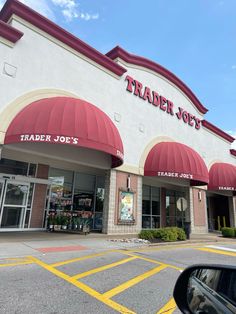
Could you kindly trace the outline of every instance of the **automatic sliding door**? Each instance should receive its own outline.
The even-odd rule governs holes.
[[[4,195],[2,204],[1,223],[1,228],[24,228],[23,223],[26,211],[28,197],[29,191],[29,184],[12,181],[7,181]]]

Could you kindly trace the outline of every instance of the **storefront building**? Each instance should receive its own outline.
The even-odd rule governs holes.
[[[190,223],[192,234],[218,230],[223,226],[236,226],[236,151],[230,148],[234,138],[204,119],[207,110],[189,88],[171,72],[159,65],[142,57],[133,55],[118,47],[103,55],[36,12],[16,0],[8,0],[0,13],[0,92],[1,96],[0,109],[0,231],[45,229],[47,213],[69,212],[73,215],[83,215],[88,218],[92,230],[110,234],[136,234],[143,228],[155,228],[167,226],[185,226]]]

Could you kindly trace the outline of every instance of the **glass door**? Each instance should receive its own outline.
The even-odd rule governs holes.
[[[0,179],[0,219],[1,219],[2,213],[2,205],[1,207],[2,203],[2,200],[4,191],[5,181],[4,179]],[[1,220],[0,221],[1,223]]]
[[[28,197],[29,193],[29,184],[24,182],[17,182],[13,180],[6,180],[4,193],[2,202],[0,220],[1,228],[22,228],[24,227],[23,223],[25,218],[27,206]]]

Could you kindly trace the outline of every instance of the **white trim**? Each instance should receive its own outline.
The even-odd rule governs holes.
[[[21,181],[21,183],[34,183],[50,185],[51,183],[51,181],[47,179],[43,179],[32,177],[28,177],[20,175],[16,175],[0,173],[0,179],[4,179],[17,181]]]
[[[10,232],[10,231],[14,232],[19,231],[43,231],[47,229],[45,228],[0,228],[0,232]]]

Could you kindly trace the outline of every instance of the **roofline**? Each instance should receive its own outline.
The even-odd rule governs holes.
[[[10,25],[0,20],[0,36],[14,44],[23,36],[23,32],[20,31],[16,29]]]
[[[231,143],[234,142],[235,138],[231,136],[214,125],[206,120],[202,120],[201,122],[203,126],[219,136],[225,139],[226,140]]]
[[[8,0],[5,4],[0,12],[0,21],[8,22],[10,18],[13,14],[20,17],[43,31],[67,45],[110,71],[119,76],[122,76],[127,70],[106,56],[90,46],[75,36],[65,30],[40,14],[30,8],[22,3],[16,0]]]
[[[230,149],[230,153],[234,156],[236,157],[236,150],[234,149]]]
[[[158,64],[150,60],[143,57],[132,54],[129,53],[122,48],[118,46],[114,48],[106,54],[109,58],[113,59],[120,58],[126,62],[132,64],[144,67],[145,68],[149,69],[163,76],[173,83],[183,91],[188,97],[199,111],[200,113],[205,114],[208,110],[208,109],[204,107],[195,95],[187,86],[187,85],[171,72],[165,68]]]

